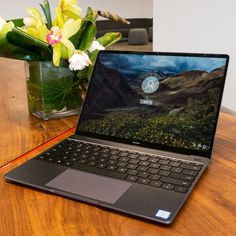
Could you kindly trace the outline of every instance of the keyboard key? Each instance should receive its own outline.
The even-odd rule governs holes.
[[[78,152],[74,152],[70,155],[73,157],[77,157],[81,154]]]
[[[77,146],[78,148],[82,148],[84,145],[84,143],[78,143]]]
[[[130,154],[127,152],[121,152],[120,151],[119,156],[124,157],[126,157]]]
[[[148,166],[150,163],[147,161],[141,161],[140,160],[139,165],[145,166]]]
[[[196,178],[194,176],[188,175],[179,174],[175,173],[171,173],[170,176],[171,177],[179,179],[186,180],[191,182]]]
[[[118,162],[116,165],[119,167],[124,167],[128,164],[125,162]]]
[[[89,157],[89,155],[87,154],[81,154],[79,157],[83,159],[85,159]]]
[[[56,160],[56,158],[52,157],[50,157],[46,159],[48,162],[55,162]]]
[[[126,173],[128,169],[126,168],[120,167],[118,168],[117,168],[116,172],[122,173]]]
[[[132,164],[128,164],[127,167],[129,169],[135,169],[139,166],[138,165]]]
[[[148,167],[142,166],[138,166],[137,170],[142,171],[147,171],[148,169]]]
[[[102,169],[103,169],[107,167],[107,164],[104,163],[100,163],[95,166]]]
[[[200,163],[192,163],[193,167],[194,166],[202,167],[204,165]]]
[[[188,187],[191,185],[191,182],[190,182],[183,180],[176,179],[169,177],[161,177],[160,181],[167,183],[173,184],[181,186]]]
[[[179,162],[172,161],[167,165],[175,167],[179,167],[181,163]]]
[[[63,164],[64,161],[60,159],[59,159],[55,161],[54,162],[54,163],[59,164]]]
[[[110,151],[110,148],[105,148],[100,151],[105,154],[106,153],[107,155]]]
[[[160,170],[158,174],[164,176],[169,176],[171,172],[170,171]]]
[[[147,172],[139,172],[138,175],[140,177],[147,178],[149,175],[149,173]]]
[[[163,165],[167,165],[169,162],[169,160],[161,160],[163,159],[159,160],[159,162],[158,163]]]
[[[159,171],[159,169],[154,168],[150,168],[149,167],[148,172],[152,174],[157,174]]]
[[[129,162],[131,164],[138,164],[139,162],[139,160],[137,159],[130,159]]]
[[[76,162],[79,164],[85,164],[89,161],[85,159],[84,159],[80,159]]]
[[[148,178],[152,180],[156,180],[156,181],[160,179],[162,177],[160,175],[152,174],[150,174]]]
[[[145,184],[146,185],[150,183],[150,180],[145,178],[138,178],[137,182],[143,184]]]
[[[67,161],[63,163],[63,165],[69,167],[73,165],[73,162]]]
[[[151,181],[150,184],[151,186],[158,187],[158,188],[161,187],[162,183],[163,182],[157,181]]]
[[[128,170],[127,174],[132,175],[137,175],[138,173],[138,171],[136,170]]]
[[[97,160],[99,158],[96,156],[90,156],[89,159],[91,161]]]
[[[39,155],[41,156],[36,157],[36,159],[40,160],[44,160],[48,157],[44,155]]]
[[[72,152],[68,150],[66,151],[65,151],[58,155],[71,155]]]
[[[105,158],[100,158],[99,157],[98,162],[105,163],[109,160]]]
[[[101,153],[96,151],[97,152],[92,152],[92,155],[98,157],[102,154]]]
[[[171,166],[163,165],[162,166],[161,164],[160,169],[163,170],[169,171],[171,168]]]
[[[126,179],[124,178],[128,175],[114,171],[110,171],[105,169],[100,169],[96,167],[94,167],[83,165],[74,164],[73,167],[73,168],[84,171],[90,172],[95,174],[99,174],[105,176],[107,176],[120,179]]]
[[[138,156],[138,154],[132,153],[130,153],[128,157],[132,159],[136,159]]]
[[[94,149],[95,152],[99,152],[101,149],[102,148],[98,146],[97,145]]]
[[[109,158],[110,156],[111,155],[107,153],[103,153],[99,156],[102,158]],[[119,158],[118,156],[117,160]]]
[[[62,159],[62,160],[67,160],[70,159],[70,155],[62,155],[62,156],[59,156],[60,159]],[[58,158],[58,157],[57,157]]]
[[[75,147],[71,146],[70,147],[69,145],[68,150],[70,150],[70,151],[75,149]],[[53,150],[53,149],[52,148],[52,150]]]
[[[116,155],[112,155],[108,157],[110,158],[108,159],[113,160],[118,160],[120,157]]]
[[[152,163],[157,163],[159,159],[154,157],[151,157],[147,160]]]
[[[188,164],[181,164],[180,166],[181,168],[190,170],[195,171],[200,171],[201,167],[197,166],[195,166]]]
[[[121,157],[120,156],[119,161],[126,162],[130,159],[126,157]]]
[[[127,181],[136,182],[138,178],[138,177],[132,175],[128,175],[126,178]]]
[[[138,159],[144,161],[146,161],[150,158],[148,156],[144,156],[142,155],[138,157]]]
[[[92,166],[96,166],[97,164],[97,162],[95,161],[89,161],[87,164],[87,165]]]
[[[161,187],[161,188],[169,190],[173,190],[175,186],[175,185],[167,183],[163,183]]]
[[[186,192],[188,188],[186,187],[179,186],[175,186],[174,191],[182,193],[186,193]]]
[[[186,160],[181,160],[181,163],[188,164],[186,165],[191,165],[191,162]]]
[[[106,169],[112,171],[114,171],[118,168],[115,166],[110,166],[112,165],[108,166],[107,165]]]
[[[91,150],[91,145],[90,144],[86,144],[84,147],[84,150]]]
[[[91,150],[86,150],[82,152],[85,154],[90,154],[91,152]]]
[[[180,173],[184,170],[182,168],[174,167],[172,167],[171,170],[173,172]]]
[[[112,150],[110,153],[110,154],[115,155],[119,154],[119,151],[117,150]]]
[[[112,165],[117,165],[115,164],[119,161],[112,160],[109,160],[107,163],[107,164]]]
[[[156,163],[152,163],[151,162],[150,167],[155,168],[159,168],[160,166],[160,164]]]
[[[183,174],[194,176],[197,176],[198,172],[196,171],[195,171],[185,169],[182,171],[182,175]]]
[[[49,151],[43,154],[45,157],[50,157],[55,155],[55,153]]]

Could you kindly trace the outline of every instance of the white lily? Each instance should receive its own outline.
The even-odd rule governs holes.
[[[2,30],[6,23],[6,21],[2,18],[0,16],[0,32]]]
[[[14,26],[13,22],[7,22],[2,18],[0,16],[0,39],[1,39],[6,36],[6,34],[14,28]]]
[[[88,55],[83,51],[77,51],[69,60],[69,67],[71,71],[76,71],[80,70],[79,71],[84,69],[90,65],[92,64],[90,60]]]
[[[89,51],[90,53],[96,50],[100,50],[98,51],[102,50],[105,50],[105,47],[101,45],[98,41],[94,40],[90,48],[89,47]]]
[[[32,16],[28,16],[23,19],[23,23],[24,23],[26,27],[33,27],[37,26],[37,22],[38,23],[36,18]]]

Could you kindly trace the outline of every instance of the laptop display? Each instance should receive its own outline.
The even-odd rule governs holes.
[[[200,154],[204,156],[210,156],[215,132],[221,97],[224,85],[225,71],[227,59],[223,57],[188,55],[146,54],[118,53],[109,54],[103,53],[99,56],[83,109],[78,126],[78,132],[97,136],[125,142],[140,143],[145,146],[150,146],[161,147],[162,149],[178,151],[182,153]]]
[[[74,134],[7,173],[4,179],[67,197],[160,223],[171,224],[210,162],[211,153],[213,144],[229,58],[229,55],[179,53],[130,52],[119,51],[100,51],[98,56],[75,134]]]

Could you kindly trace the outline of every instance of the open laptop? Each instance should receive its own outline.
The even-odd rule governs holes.
[[[101,51],[98,56],[75,134],[41,154],[6,174],[4,179],[67,197],[154,221],[169,224],[173,221],[210,161],[227,69],[229,57],[225,55],[204,54],[167,53],[109,51]]]

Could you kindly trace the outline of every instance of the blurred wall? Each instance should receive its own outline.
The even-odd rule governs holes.
[[[114,0],[78,0],[79,4],[85,14],[87,6],[91,6],[94,9],[107,10],[118,14],[126,18],[144,18],[142,17],[153,18],[153,0],[118,0],[120,1]],[[43,0],[1,0],[0,12],[0,16],[6,19],[17,18],[21,18],[27,15],[26,9],[30,7],[34,7],[39,9],[39,3],[43,3]],[[55,6],[58,4],[59,0],[49,0],[52,9],[55,9]]]
[[[223,53],[229,54],[231,58],[230,61],[228,75],[226,81],[226,86],[222,105],[235,112],[236,112],[236,32],[236,28],[235,24],[236,20],[236,0],[200,0],[196,1],[192,0],[154,0],[154,50],[162,51],[189,52]]]

